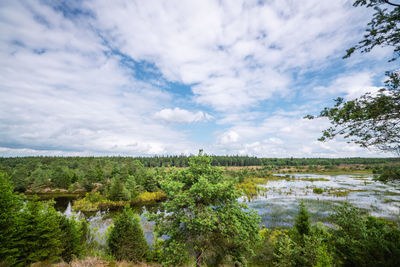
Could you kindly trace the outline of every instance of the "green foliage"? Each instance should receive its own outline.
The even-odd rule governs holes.
[[[355,46],[347,50],[347,53],[344,58],[350,57],[356,50],[361,50],[362,53],[370,52],[375,46],[388,46],[394,48],[394,55],[391,61],[396,60],[400,54],[400,29],[398,25],[400,18],[400,4],[396,4],[386,0],[354,0],[354,6],[366,6],[367,8],[374,7],[375,12],[371,21],[368,25],[364,39]],[[380,7],[384,4],[388,4],[396,7],[389,9]]]
[[[181,265],[186,263],[190,256],[194,256],[198,267],[204,262],[210,265],[218,265],[228,261],[237,264],[245,264],[245,258],[253,255],[252,246],[258,239],[259,217],[252,211],[244,212],[245,205],[238,204],[237,199],[240,195],[233,182],[224,180],[220,169],[211,166],[211,158],[201,154],[197,157],[189,158],[189,169],[172,170],[165,180],[160,182],[162,190],[167,194],[167,201],[163,203],[163,211],[157,214],[151,214],[150,219],[156,220],[156,231],[159,236],[167,235],[168,239],[164,240],[164,256],[163,263],[167,265]]]
[[[64,167],[58,166],[53,170],[51,178],[52,176],[53,185],[57,188],[63,188],[68,189],[72,182],[73,175],[69,170],[67,167]]]
[[[318,117],[328,118],[333,126],[323,131],[323,136],[318,140],[323,141],[334,138],[337,135],[342,135],[350,141],[358,144],[363,147],[375,147],[383,151],[391,151],[400,154],[400,70],[386,72],[388,78],[385,83],[386,87],[381,89],[377,95],[367,93],[354,100],[344,101],[344,98],[337,98],[334,107],[330,108],[325,108]],[[353,6],[365,6],[368,8],[373,7],[375,12],[371,21],[368,25],[364,39],[360,41],[357,45],[347,50],[347,54],[344,58],[350,57],[357,49],[364,53],[369,52],[376,46],[386,46],[393,47],[394,56],[390,61],[396,60],[400,54],[400,5],[384,0],[355,0]],[[388,3],[393,8],[381,8],[382,4],[388,7]],[[306,118],[313,119],[314,116],[307,115]]]
[[[25,192],[28,188],[30,181],[28,177],[29,177],[29,172],[27,168],[23,164],[19,164],[13,168],[11,174],[11,181],[13,182],[15,190],[19,192]]]
[[[30,178],[32,180],[33,184],[33,188],[36,190],[41,188],[50,186],[51,182],[50,177],[51,179],[51,170],[45,167],[45,166],[40,165],[31,173]]]
[[[125,185],[128,192],[129,192],[129,196],[130,200],[135,200],[139,194],[138,190],[138,186],[136,182],[135,177],[131,175],[130,174],[127,178],[126,183]]]
[[[71,260],[73,255],[79,256],[83,250],[84,239],[82,237],[82,233],[80,224],[74,220],[66,218],[55,211],[51,202],[47,203],[34,200],[23,203],[21,198],[15,193],[13,193],[13,187],[6,175],[0,173],[0,264],[12,266],[24,266],[37,261],[47,261],[51,262],[61,258],[67,261]]]
[[[302,237],[305,235],[309,235],[310,231],[310,216],[304,204],[304,202],[300,202],[299,207],[299,211],[297,216],[295,220],[295,228],[300,236]]]
[[[19,226],[19,213],[22,208],[23,204],[22,199],[17,194],[13,193],[13,187],[10,181],[8,176],[4,173],[0,172],[0,263],[8,263],[10,266],[15,264],[19,252],[15,245],[18,241],[19,237],[18,224]]]
[[[130,200],[130,193],[122,182],[120,176],[115,176],[112,180],[110,189],[108,193],[108,197],[110,200],[117,201],[125,201]]]
[[[252,264],[259,266],[333,266],[333,258],[332,253],[329,249],[328,237],[329,235],[325,228],[320,225],[310,226],[309,219],[309,215],[303,203],[300,203],[300,207],[294,228],[287,230],[273,229],[275,230],[264,229],[260,231],[261,241],[256,246],[256,255],[252,260]]]
[[[390,226],[385,220],[369,216],[366,218],[362,217],[360,210],[347,203],[338,207],[335,213],[332,217],[332,221],[337,225],[337,228],[332,230],[331,241],[333,247],[335,251],[336,260],[344,266],[400,266],[400,229]]]
[[[163,252],[163,246],[164,240],[156,236],[154,236],[153,242],[149,257],[148,257],[150,261],[155,262],[161,263],[163,260],[164,255]]]
[[[400,167],[396,166],[385,166],[385,167],[374,169],[374,173],[380,174],[376,176],[375,179],[380,181],[385,182],[392,180],[400,180]]]
[[[128,260],[136,262],[140,262],[144,261],[149,254],[149,248],[145,238],[144,233],[141,227],[140,222],[140,218],[128,207],[130,206],[125,206],[123,211],[116,219],[110,233],[109,237],[107,241],[108,248],[112,255],[118,260]]]
[[[367,93],[354,100],[345,101],[341,98],[336,99],[336,105],[332,108],[325,108],[318,117],[323,117],[328,118],[333,126],[323,131],[323,136],[318,140],[323,141],[331,139],[338,135],[342,135],[351,141],[363,147],[369,147],[373,146],[385,151],[391,151],[400,153],[400,90],[390,91],[386,89],[381,89],[377,95]],[[313,119],[313,116],[307,116],[307,118]]]
[[[82,232],[87,229],[85,223],[77,221],[73,218],[70,219],[64,216],[60,216],[60,224],[61,236],[60,240],[62,245],[62,249],[61,256],[64,261],[70,262],[73,258],[73,256],[78,256],[82,254],[83,250],[83,246],[86,242],[86,233]]]
[[[317,188],[313,188],[313,193],[317,194],[321,194],[325,191],[321,188],[315,187]]]
[[[20,226],[23,226],[19,235],[21,241],[16,244],[19,252],[18,262],[25,265],[33,262],[49,260],[52,261],[58,259],[63,250],[61,240],[61,231],[59,227],[59,215],[51,205],[47,203],[36,201],[28,201],[20,216]]]

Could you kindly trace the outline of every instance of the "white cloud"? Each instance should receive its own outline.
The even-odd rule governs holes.
[[[239,141],[240,137],[238,133],[232,130],[231,130],[222,134],[219,139],[220,139],[220,143],[224,145],[228,145],[228,146]]]
[[[209,153],[252,154],[261,156],[312,155],[363,155],[364,151],[341,142],[321,144],[315,141],[324,125],[299,119],[312,103],[302,103],[298,109],[288,110],[283,106],[265,113],[262,108],[267,100],[297,98],[296,79],[309,71],[322,72],[331,66],[330,62],[341,57],[345,49],[359,40],[370,13],[364,9],[354,9],[348,0],[328,1],[311,0],[303,1],[246,1],[220,1],[208,0],[186,1],[174,0],[162,1],[154,0],[144,1],[118,0],[114,1],[100,0],[66,3],[83,9],[94,16],[68,15],[49,6],[55,2],[29,1],[4,1],[0,3],[0,121],[0,155],[37,155],[43,153],[50,155],[105,155],[112,154],[135,155],[195,153],[199,147],[209,148]],[[341,75],[327,87],[312,83],[311,92],[322,98],[341,93],[352,99],[367,90],[374,90],[371,72],[353,72],[349,75]],[[210,107],[217,125],[203,131],[215,138],[207,143],[193,142],[189,127],[183,130],[162,122],[186,123],[214,120],[202,110]],[[156,78],[140,77],[140,70],[123,64],[126,59],[153,65]],[[169,88],[170,81],[188,85],[191,91],[185,93]],[[185,109],[164,109],[172,106],[193,107]]]
[[[330,57],[337,58],[359,34],[359,26],[365,24],[365,10],[352,8],[348,1],[326,1],[312,0],[299,2],[293,1],[269,1],[261,5],[259,1],[213,1],[209,0],[185,1],[114,1],[112,5],[105,1],[90,1],[88,5],[98,17],[93,23],[122,51],[136,60],[146,60],[154,63],[166,79],[193,85],[194,100],[198,103],[209,106],[217,110],[226,112],[232,109],[245,109],[271,97],[281,96],[289,93],[288,86],[293,82],[289,70],[296,68],[307,69],[320,69]]]
[[[335,80],[328,86],[319,86],[314,88],[314,91],[318,93],[319,97],[326,95],[338,95],[344,93],[347,100],[354,99],[368,92],[372,92],[373,93],[378,91],[380,87],[373,86],[372,78],[375,76],[370,72],[357,72],[355,73],[345,74],[340,76]]]
[[[103,45],[103,41],[95,32],[89,31],[81,21],[73,22],[51,8],[35,1],[25,2],[13,1],[0,10],[1,21],[0,54],[1,61],[0,70],[0,146],[10,149],[0,151],[2,155],[9,155],[17,151],[23,154],[33,154],[37,151],[53,155],[48,151],[63,151],[67,154],[80,153],[137,155],[195,152],[197,147],[187,140],[186,134],[154,121],[150,117],[162,106],[172,101],[172,95],[166,91],[133,78],[132,71],[121,65],[118,56],[107,55],[108,48]]]
[[[188,123],[204,121],[210,120],[212,117],[208,114],[201,111],[196,112],[192,112],[187,110],[178,108],[173,108],[175,109],[164,109],[156,113],[155,113],[154,117],[159,120],[166,121],[164,122],[179,123]]]
[[[326,142],[315,141],[321,136],[321,131],[329,125],[328,121],[321,119],[311,121],[292,117],[275,116],[265,119],[262,123],[256,124],[242,123],[235,126],[220,133],[218,137],[219,141],[215,148],[220,154],[225,154],[254,155],[262,157],[343,157],[363,156],[365,157],[372,156],[389,156],[392,154],[379,154],[374,150],[366,150],[354,144],[348,144],[345,140],[338,138],[334,140]]]

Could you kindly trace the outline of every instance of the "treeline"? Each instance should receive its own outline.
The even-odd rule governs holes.
[[[176,167],[188,167],[189,157],[183,156],[171,156],[155,157],[39,157],[0,158],[0,170],[6,173],[10,176],[16,191],[23,192],[27,191],[38,192],[46,188],[57,188],[72,191],[84,191],[89,192],[96,188],[102,192],[111,189],[112,184],[117,184],[121,182],[130,189],[130,195],[135,195],[141,192],[156,192],[160,189],[158,183],[165,170],[165,166]],[[326,169],[333,169],[342,164],[359,164],[368,169],[385,165],[391,165],[400,166],[400,158],[345,158],[339,159],[317,158],[261,158],[242,156],[212,156],[211,166],[264,166],[265,170],[271,171],[285,167],[294,167],[309,166],[310,170],[317,169],[317,166],[322,166]],[[129,193],[124,189],[125,195]]]
[[[159,189],[158,182],[163,174],[165,168],[145,168],[142,163],[137,160],[116,160],[112,158],[34,158],[15,159],[16,162],[9,159],[2,161],[0,165],[2,170],[10,176],[16,191],[23,192],[42,192],[46,189],[56,188],[73,192],[79,191],[84,192],[89,192],[95,189],[103,194],[108,196],[112,200],[128,200],[135,197],[141,192],[157,192]]]
[[[109,162],[124,164],[129,164],[130,162],[139,161],[146,167],[188,167],[190,156],[181,155],[179,156],[164,156],[142,157],[41,157],[22,157],[0,158],[0,167],[5,168],[12,168],[19,164],[30,165],[36,165],[39,163],[47,165],[57,164],[58,165],[65,165],[68,160],[68,166],[72,168],[82,165],[90,165],[98,163],[103,164]],[[347,158],[263,158],[244,156],[221,156],[211,155],[212,159],[211,166],[303,166],[310,165],[333,166],[338,166],[342,164],[381,164],[400,163],[400,158],[361,158],[359,157]]]

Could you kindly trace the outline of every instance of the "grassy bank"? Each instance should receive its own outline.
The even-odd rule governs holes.
[[[127,205],[144,204],[153,203],[165,200],[166,196],[164,192],[158,191],[160,192],[143,192],[138,195],[133,201],[113,201],[106,198],[97,192],[86,193],[85,197],[81,199],[73,201],[72,208],[77,211],[94,211],[107,209],[111,210],[114,209],[118,209],[123,207]]]

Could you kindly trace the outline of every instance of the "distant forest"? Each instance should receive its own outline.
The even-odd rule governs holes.
[[[6,171],[9,167],[13,168],[19,164],[28,165],[35,165],[39,163],[47,165],[57,164],[58,165],[63,162],[71,168],[76,168],[82,164],[88,165],[110,162],[122,164],[129,164],[130,162],[139,161],[146,167],[188,167],[188,160],[190,156],[181,155],[179,156],[164,156],[142,157],[122,157],[118,156],[112,157],[49,157],[45,156],[31,157],[20,157],[0,158],[0,168]],[[212,155],[212,166],[304,166],[308,165],[337,166],[343,164],[381,164],[396,163],[400,162],[400,158],[363,158],[359,157],[343,158],[262,158],[247,156],[220,156]]]

